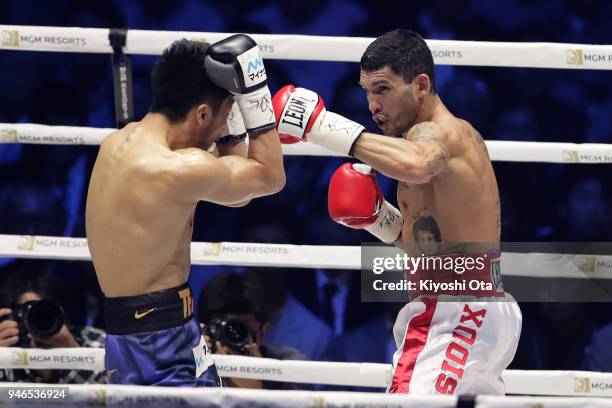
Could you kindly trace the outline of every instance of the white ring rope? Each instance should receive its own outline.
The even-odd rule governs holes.
[[[177,405],[256,406],[283,405],[295,407],[332,405],[355,406],[394,404],[427,407],[454,407],[458,403],[456,397],[417,397],[398,395],[221,389],[180,389],[111,385],[70,385],[68,398],[57,403],[73,405]],[[436,64],[483,66],[612,70],[612,46],[556,43],[516,43],[428,40]],[[290,361],[234,356],[213,355],[221,376],[305,383],[356,386],[386,387],[390,372],[390,364]],[[195,242],[191,245],[192,264],[244,265],[313,268],[361,269],[360,247]],[[111,53],[107,29],[0,25],[0,49],[28,51]],[[253,34],[265,58],[278,59],[357,62],[372,38]],[[508,394],[575,396],[612,396],[612,374],[574,371],[530,371],[506,370],[503,375]],[[506,253],[502,258],[503,275],[588,278],[612,278],[608,266],[612,258],[606,256]],[[492,160],[507,161],[561,163],[612,163],[612,145],[560,143],[487,141]],[[104,369],[104,348],[42,349],[0,348],[0,368],[44,368],[100,371]],[[114,129],[0,123],[0,143],[75,144],[99,145]],[[0,235],[0,256],[90,260],[87,242],[84,238]],[[128,30],[125,53],[158,55],[173,41],[184,37],[211,42],[227,37],[230,33],[180,32]],[[511,398],[478,396],[476,407],[540,406],[559,407],[568,405],[566,398]],[[286,155],[336,156],[334,152],[306,143],[282,146]],[[571,401],[581,406],[603,406],[602,400],[579,398]],[[0,405],[16,403],[3,391],[0,395]],[[4,387],[22,387],[29,384],[4,383]],[[593,266],[585,276],[585,265]]]
[[[545,68],[590,69],[612,70],[612,46],[563,43],[535,43],[426,40],[431,50],[436,64],[455,65]],[[112,53],[109,42],[109,29],[94,28],[33,26],[0,25],[0,49],[32,51],[74,52],[93,53]],[[360,60],[362,53],[373,38],[293,35],[250,34],[259,45],[264,58],[277,59],[356,62]],[[124,52],[128,54],[159,55],[169,44],[178,39],[183,38],[213,42],[223,39],[233,33],[133,30],[129,28]]]
[[[226,355],[211,355],[221,377],[234,377],[300,383],[383,388],[387,387],[391,368],[391,364],[324,362],[286,360]],[[506,385],[506,394],[534,395],[581,396],[587,395],[612,397],[612,373],[576,371],[505,370],[502,376]],[[68,348],[47,350],[43,349],[27,349],[8,347],[0,347],[0,368],[13,369],[65,369],[95,371],[103,371],[105,350],[101,348]]]
[[[359,408],[402,407],[437,408],[453,408],[459,406],[481,408],[534,408],[538,407],[555,408],[600,408],[612,406],[609,400],[598,398],[577,397],[571,399],[556,397],[530,397],[476,396],[472,403],[460,402],[458,396],[415,396],[402,394],[361,393],[341,392],[260,390],[229,388],[183,388],[143,386],[83,384],[45,384],[5,383],[0,388],[0,405],[27,404],[39,406],[52,406],[63,405],[83,407],[90,406],[172,407],[185,406],[236,408],[248,407],[257,408],[280,407],[302,408],[325,407]],[[38,388],[51,391],[58,389],[65,389],[65,398],[28,398],[24,401],[9,397],[8,389],[12,389],[16,394],[20,390],[26,397],[28,392],[34,393]]]
[[[612,163],[612,144],[586,144],[542,142],[503,141],[489,140],[486,143],[492,160],[496,161],[593,164],[601,163]],[[51,126],[35,124],[20,124],[0,123],[0,143],[58,144],[75,145],[98,145],[111,133],[117,129],[101,128],[62,126]],[[331,156],[340,156],[336,153],[313,144],[300,142],[295,144],[283,145],[283,151],[285,155]]]
[[[80,407],[122,406],[139,407],[173,408],[178,407],[265,408],[274,407],[307,408],[320,407],[367,408],[393,407],[452,408],[456,407],[458,397],[450,396],[416,396],[374,393],[327,392],[270,390],[260,390],[229,388],[182,388],[153,386],[72,384],[68,385],[6,383],[16,392],[20,387],[34,394],[35,388],[43,388],[51,390],[68,388],[65,398],[17,400],[17,398],[9,398],[9,393],[0,386],[0,405],[25,404],[37,405],[43,403],[45,407],[53,407],[59,404]],[[582,403],[581,407],[585,407],[588,399],[582,398],[576,401]],[[570,405],[551,405],[547,403],[546,407],[561,408]],[[537,401],[549,400],[549,398],[539,397]]]
[[[361,270],[361,246],[333,246],[222,242],[192,242],[191,247],[191,260],[193,265],[221,265],[340,269]],[[612,279],[612,256],[541,253],[518,253],[504,252],[501,259],[501,270],[503,275],[529,277],[595,279]],[[0,257],[32,258],[74,260],[91,260],[86,238],[80,238],[0,234]]]

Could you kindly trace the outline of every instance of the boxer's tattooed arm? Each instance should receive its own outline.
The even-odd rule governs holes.
[[[439,152],[434,158],[434,159],[427,162],[429,170],[429,174],[434,175],[440,172],[445,167],[449,157],[447,152]]]
[[[405,137],[408,140],[416,142],[424,142],[433,144],[436,148],[435,156],[427,161],[428,173],[431,177],[442,171],[448,162],[450,156],[447,148],[440,140],[439,136],[445,132],[439,125],[433,122],[423,122],[412,127],[407,133]]]

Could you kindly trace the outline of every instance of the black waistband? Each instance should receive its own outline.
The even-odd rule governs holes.
[[[137,296],[115,297],[105,298],[105,314],[106,330],[107,334],[121,335],[168,329],[182,325],[188,322],[193,317],[193,300],[188,282],[177,287]]]

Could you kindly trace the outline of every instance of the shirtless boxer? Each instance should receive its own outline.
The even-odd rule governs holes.
[[[150,111],[140,122],[132,123],[110,135],[102,143],[91,177],[87,199],[86,218],[87,239],[100,285],[105,296],[106,342],[106,367],[113,383],[128,384],[183,386],[219,386],[219,378],[211,361],[207,359],[199,325],[194,318],[191,292],[187,282],[191,264],[190,255],[194,210],[201,200],[228,206],[244,205],[252,198],[273,194],[281,190],[285,182],[282,153],[276,130],[265,70],[256,44],[249,36],[238,34],[212,45],[188,40],[177,41],[165,50],[152,72],[153,99]],[[221,137],[234,102],[231,127],[243,120],[243,129]],[[207,151],[214,142],[219,153],[215,156]],[[250,137],[248,153],[244,141],[247,129]]]
[[[394,329],[398,350],[394,355],[392,377],[388,391],[415,394],[504,394],[504,385],[501,375],[514,356],[519,338],[522,318],[517,303],[499,286],[500,201],[496,179],[483,138],[469,123],[454,116],[448,111],[435,91],[433,58],[424,40],[417,34],[407,30],[394,30],[381,36],[368,46],[361,59],[360,83],[366,92],[369,108],[384,136],[365,132],[363,126],[324,109],[323,102],[315,92],[289,86],[280,90],[273,99],[280,137],[305,140],[358,159],[367,164],[352,165],[348,163],[339,168],[330,181],[328,202],[330,215],[336,221],[353,228],[364,228],[385,243],[393,243],[412,254],[414,248],[439,250],[441,254],[480,256],[488,260],[479,278],[494,284],[492,289],[468,294],[473,303],[442,293],[432,293],[414,298],[400,311]],[[399,181],[397,195],[399,211],[383,199],[372,168],[389,177]]]

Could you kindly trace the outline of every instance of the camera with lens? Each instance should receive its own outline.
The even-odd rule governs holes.
[[[45,299],[41,300],[29,301],[22,304],[13,305],[11,314],[0,319],[0,321],[7,319],[17,321],[19,332],[19,341],[13,346],[18,347],[30,347],[30,341],[26,334],[31,333],[34,337],[41,338],[51,337],[60,331],[65,322],[65,317],[63,309],[58,303],[52,300]]]
[[[212,345],[212,353],[216,353],[216,342],[218,341],[225,346],[243,355],[247,355],[248,353],[245,346],[253,342],[256,337],[250,327],[243,321],[239,319],[224,318],[222,319],[214,319],[205,329],[205,333],[210,337]]]

